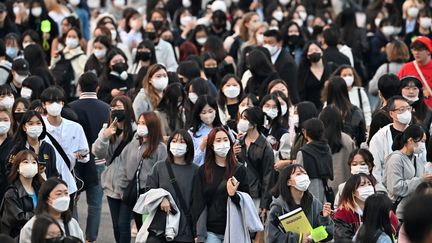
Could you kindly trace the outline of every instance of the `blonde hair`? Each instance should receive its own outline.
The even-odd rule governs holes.
[[[249,34],[249,28],[245,25],[250,22],[253,16],[257,16],[259,15],[255,12],[249,12],[247,13],[246,13],[241,21],[242,21],[240,27],[240,38],[244,41],[248,41],[250,37]]]
[[[388,62],[404,62],[408,61],[410,57],[409,52],[409,50],[407,46],[404,42],[398,40],[394,40],[387,45],[385,49],[387,57]]]

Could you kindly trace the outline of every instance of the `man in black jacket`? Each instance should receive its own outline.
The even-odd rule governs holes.
[[[268,49],[271,56],[271,60],[280,76],[288,85],[290,100],[295,104],[300,101],[297,85],[297,74],[298,68],[294,60],[289,51],[282,47],[282,43],[283,43],[281,35],[277,30],[272,29],[264,32],[264,47]]]
[[[336,28],[332,27],[325,30],[324,30],[323,34],[324,42],[323,46],[324,50],[323,56],[323,60],[330,68],[331,69],[331,73],[335,71],[338,67],[345,64],[346,65],[351,65],[349,58],[345,55],[340,52],[337,46],[339,43],[339,37],[340,33],[339,32]]]
[[[98,86],[97,76],[92,72],[85,72],[79,79],[78,84],[78,88],[80,92],[80,98],[68,105],[75,111],[79,118],[79,122],[83,129],[87,139],[90,150],[91,152],[91,146],[97,138],[100,130],[101,130],[104,123],[108,123],[110,112],[110,106],[97,98],[96,93]],[[100,176],[105,167],[105,161],[95,161],[95,157],[90,153],[90,161],[87,163],[77,163],[77,168],[84,180],[88,207],[88,214],[85,234],[86,234],[86,242],[95,242],[98,234],[98,230],[100,222],[100,218],[102,203],[103,192],[100,183]]]

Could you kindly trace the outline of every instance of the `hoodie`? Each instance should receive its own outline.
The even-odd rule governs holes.
[[[303,163],[304,167],[308,174],[311,179],[329,179],[333,180],[333,170],[332,155],[329,147],[327,143],[320,141],[313,141],[312,143],[306,144],[299,150],[302,152],[303,159]]]

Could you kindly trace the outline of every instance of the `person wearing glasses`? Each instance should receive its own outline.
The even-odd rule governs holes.
[[[392,119],[392,123],[389,124],[380,129],[372,138],[370,142],[369,148],[374,158],[375,166],[372,171],[373,175],[377,181],[376,190],[379,191],[387,192],[387,190],[383,184],[383,173],[386,160],[387,156],[393,152],[392,146],[396,136],[402,134],[406,128],[412,121],[412,107],[409,105],[408,100],[401,96],[394,96],[388,100],[387,106],[389,114]],[[423,152],[419,156],[424,156],[427,154]]]

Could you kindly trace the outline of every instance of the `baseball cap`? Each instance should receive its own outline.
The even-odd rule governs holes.
[[[17,58],[19,59],[15,59],[12,64],[12,70],[16,71],[18,74],[23,76],[25,75],[29,75],[29,63],[23,58]]]

